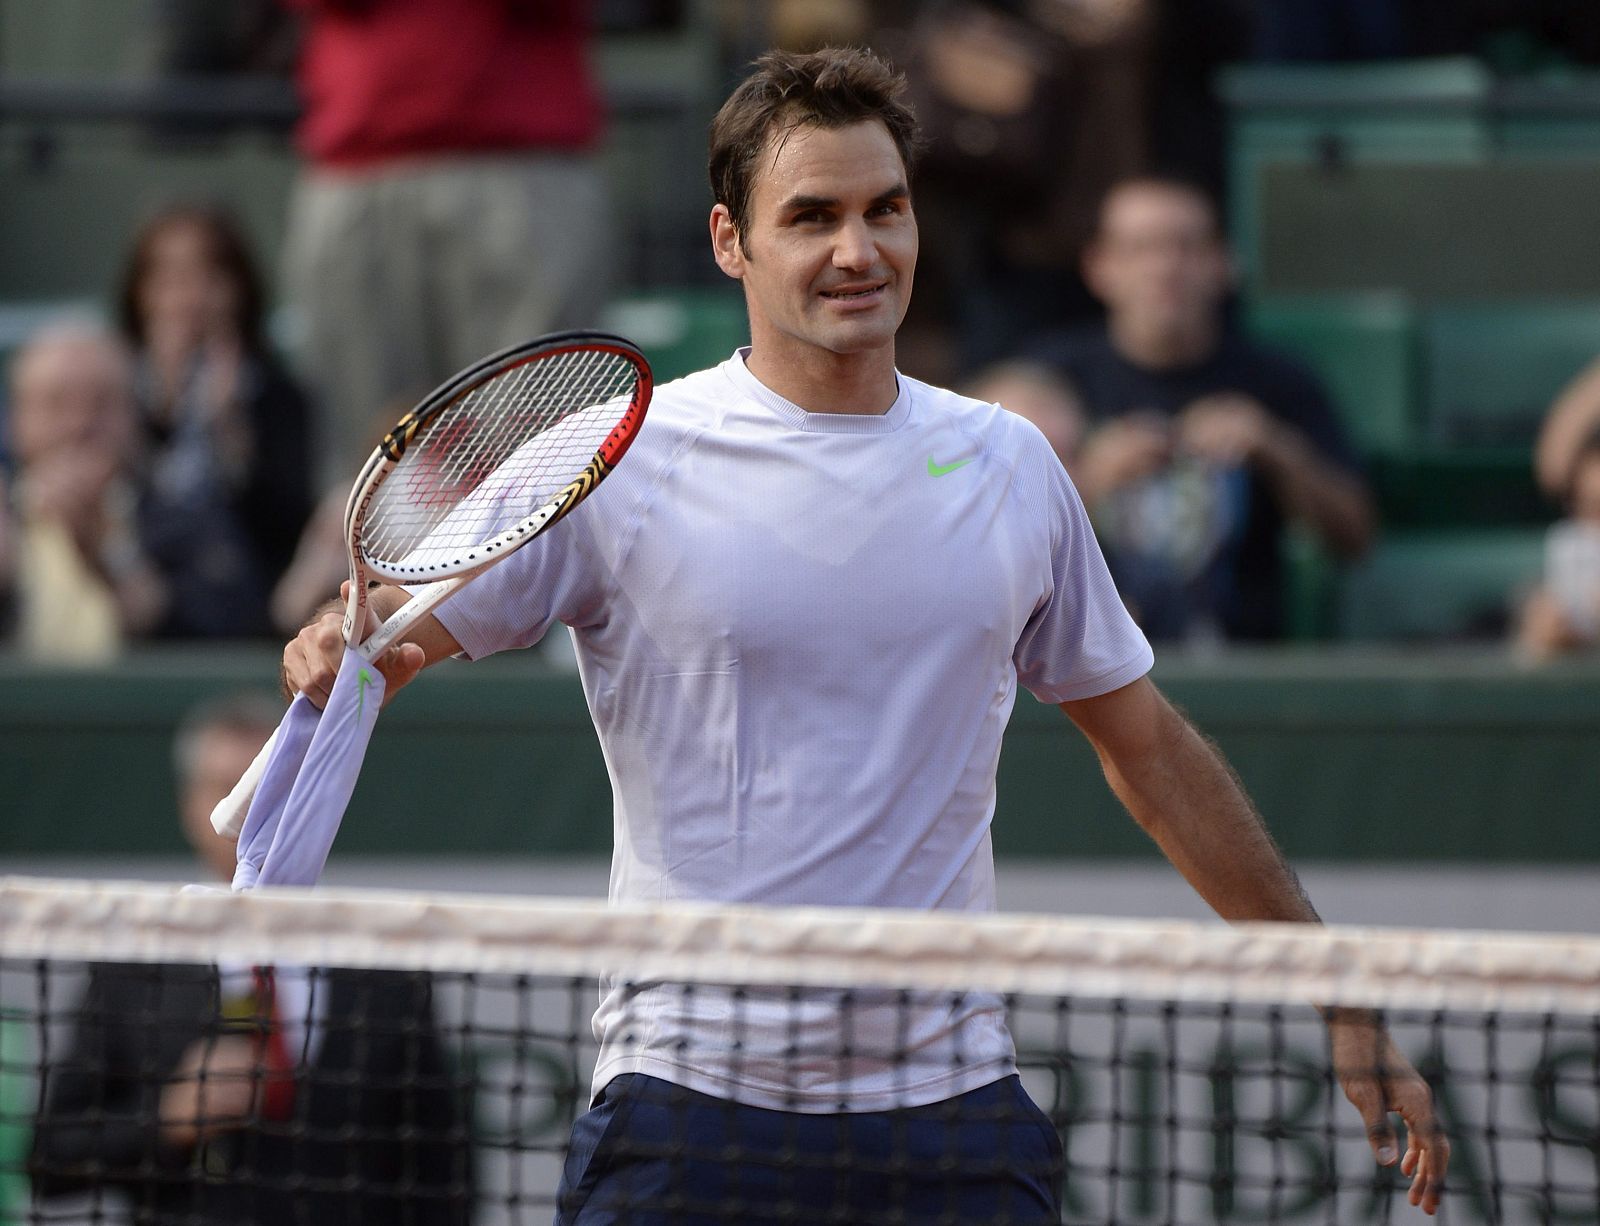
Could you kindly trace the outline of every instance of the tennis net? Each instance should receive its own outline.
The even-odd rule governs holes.
[[[641,911],[584,902],[339,890],[198,893],[147,885],[0,879],[0,1222],[547,1223],[565,1167],[589,1222],[1353,1223],[1426,1220],[1404,1200],[1409,1180],[1374,1164],[1360,1118],[1339,1094],[1317,1005],[1379,1010],[1399,1046],[1428,1078],[1454,1154],[1440,1222],[1544,1223],[1600,1221],[1600,939],[1339,928],[686,906]],[[612,1070],[600,1127],[572,1129],[591,1104],[600,1028]],[[994,1042],[1014,1041],[1020,1083],[1001,1080]]]

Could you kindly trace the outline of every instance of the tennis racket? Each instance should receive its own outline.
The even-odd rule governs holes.
[[[346,504],[345,527],[351,581],[342,628],[346,643],[367,661],[375,659],[413,624],[478,575],[560,521],[593,491],[625,455],[644,419],[653,387],[649,364],[633,343],[600,332],[565,332],[527,342],[483,359],[436,389],[390,431],[367,460]],[[275,733],[234,788],[214,809],[211,822],[220,834],[237,837],[274,744]],[[415,587],[411,599],[365,638],[370,580]]]

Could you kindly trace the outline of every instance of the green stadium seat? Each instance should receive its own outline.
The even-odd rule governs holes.
[[[26,1025],[22,1020],[0,1013],[0,1224],[24,1222],[28,1206],[28,1188],[23,1174],[30,1142],[30,1123],[35,1107],[33,1085],[25,1073],[33,1067]]]
[[[1435,307],[1423,321],[1423,412],[1425,437],[1431,442],[1448,445],[1530,445],[1550,404],[1563,387],[1600,354],[1600,299],[1556,302],[1512,301]]]
[[[736,348],[749,342],[743,294],[731,284],[727,289],[690,287],[629,296],[611,303],[602,316],[603,326],[637,343],[650,362],[658,384],[724,361]]]
[[[1337,627],[1337,607],[1341,565],[1321,544],[1309,530],[1299,525],[1291,524],[1282,542],[1284,627],[1285,637],[1294,643],[1321,642],[1334,638]]]
[[[1353,113],[1390,115],[1397,106],[1419,107],[1432,105],[1442,111],[1461,109],[1464,104],[1480,104],[1495,84],[1493,74],[1473,57],[1435,57],[1429,58],[1325,64],[1245,63],[1226,67],[1219,76],[1220,91],[1227,103],[1245,112],[1268,111],[1316,114],[1325,110],[1337,116]]]
[[[1437,529],[1541,524],[1549,521],[1556,509],[1535,484],[1529,450],[1526,446],[1496,447],[1421,446],[1405,452],[1373,457],[1367,473],[1378,504],[1381,523],[1388,529]]]
[[[1349,434],[1360,449],[1368,453],[1404,452],[1415,443],[1414,409],[1417,389],[1417,322],[1413,308],[1402,296],[1374,294],[1348,296],[1262,299],[1248,306],[1246,325],[1255,337],[1306,362],[1324,382]]]
[[[1369,556],[1345,571],[1337,598],[1337,637],[1348,640],[1447,641],[1505,637],[1517,597],[1538,579],[1542,565],[1544,530],[1538,526],[1457,531],[1422,531],[1391,534],[1380,541]]]

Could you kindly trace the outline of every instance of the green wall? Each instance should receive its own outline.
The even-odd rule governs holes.
[[[1210,662],[1165,661],[1157,670],[1162,685],[1228,753],[1291,856],[1301,860],[1600,862],[1600,667],[1523,672],[1496,658],[1293,653],[1226,657]],[[594,854],[610,849],[610,789],[576,679],[550,672],[535,658],[504,657],[477,666],[447,665],[425,676],[383,716],[339,846],[349,854]],[[240,686],[267,685],[275,672],[274,653],[148,653],[107,671],[59,671],[0,664],[0,872],[6,855],[172,853],[182,849],[174,826],[169,746],[174,724],[191,702]],[[995,845],[1002,856],[1127,858],[1156,854],[1110,796],[1087,746],[1058,711],[1020,697],[1002,763]]]

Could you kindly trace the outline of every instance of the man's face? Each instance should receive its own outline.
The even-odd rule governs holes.
[[[1211,321],[1227,291],[1231,275],[1228,260],[1210,205],[1194,193],[1175,186],[1135,184],[1113,192],[1102,208],[1100,230],[1085,258],[1085,272],[1091,289],[1106,305],[1111,315],[1153,330],[1182,329]]]
[[[757,165],[743,241],[722,204],[713,209],[711,226],[715,255],[722,270],[745,284],[754,347],[770,358],[804,360],[822,350],[839,356],[889,349],[909,301],[919,240],[909,197],[906,169],[887,127],[874,119],[838,129],[807,127],[781,130],[771,137]]]

